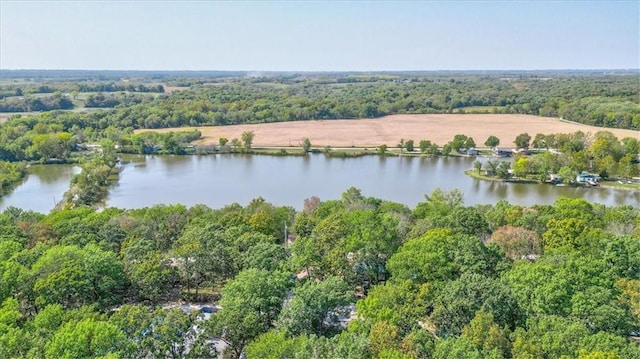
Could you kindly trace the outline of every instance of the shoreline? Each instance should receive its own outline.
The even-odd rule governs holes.
[[[551,185],[553,184],[531,180],[505,180],[498,178],[485,176],[481,174],[478,174],[476,169],[469,169],[464,171],[464,174],[474,179],[492,182],[512,183],[525,184],[547,184]],[[597,187],[585,186],[566,185],[567,187],[595,189],[600,188],[604,188],[634,192],[640,191],[640,183],[636,183],[630,184],[633,186],[634,184],[638,187],[621,186],[615,185],[616,181],[601,181]]]

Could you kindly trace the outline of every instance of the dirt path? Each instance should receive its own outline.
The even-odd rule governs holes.
[[[603,130],[610,131],[620,138],[627,137],[640,138],[640,131],[613,129],[607,129],[562,121],[556,118],[542,117],[527,115],[495,115],[455,114],[447,115],[430,114],[426,115],[394,115],[376,119],[342,120],[320,120],[248,125],[177,128],[154,130],[160,132],[195,129],[202,131],[203,139],[199,140],[198,144],[217,144],[220,137],[225,137],[230,140],[234,138],[240,139],[244,131],[255,131],[254,146],[299,146],[304,138],[308,137],[314,147],[332,146],[337,147],[372,147],[381,145],[396,146],[401,139],[413,139],[417,147],[419,140],[430,140],[441,146],[452,139],[457,134],[463,134],[474,138],[478,146],[483,146],[484,141],[491,135],[498,136],[503,147],[514,147],[513,142],[518,134],[526,132],[533,137],[538,133],[548,134],[555,133],[569,133],[580,131],[593,133]]]

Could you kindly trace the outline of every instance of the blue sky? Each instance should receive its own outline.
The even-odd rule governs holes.
[[[237,2],[213,1],[89,1],[45,2],[0,0],[0,69],[224,70],[293,71],[459,70],[534,69],[611,69],[640,67],[640,1],[492,1],[360,1],[356,2],[326,1]]]

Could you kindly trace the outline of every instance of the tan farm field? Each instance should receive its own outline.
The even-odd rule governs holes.
[[[502,147],[514,147],[513,141],[517,135],[526,132],[533,138],[537,133],[549,134],[556,133],[572,133],[578,131],[589,133],[605,130],[612,131],[618,138],[631,137],[640,138],[640,131],[602,128],[563,121],[557,118],[541,117],[531,115],[495,114],[424,114],[420,115],[393,115],[375,119],[339,120],[319,120],[224,126],[209,126],[170,128],[154,130],[139,130],[135,132],[153,131],[162,132],[196,129],[202,132],[202,137],[196,144],[218,144],[219,138],[224,137],[230,140],[236,138],[241,139],[241,134],[246,131],[253,131],[255,135],[253,143],[254,147],[269,146],[299,146],[304,138],[309,138],[313,147],[373,147],[381,145],[396,146],[401,139],[413,139],[417,148],[419,140],[429,140],[441,146],[451,140],[457,134],[463,134],[474,138],[478,146],[482,146],[486,139],[492,134],[500,139]]]

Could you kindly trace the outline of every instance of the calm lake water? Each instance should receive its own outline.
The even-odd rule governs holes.
[[[47,213],[55,206],[56,202],[61,200],[64,193],[68,190],[71,178],[75,174],[80,172],[80,168],[73,165],[33,165],[28,168],[28,176],[24,182],[18,186],[9,194],[0,198],[0,211],[10,206],[21,208],[27,210],[31,210],[43,213]]]
[[[323,200],[338,199],[345,190],[352,186],[359,188],[365,196],[371,196],[402,203],[412,208],[428,194],[438,187],[447,191],[457,188],[463,191],[466,205],[491,204],[503,199],[515,204],[529,205],[538,204],[551,204],[560,196],[585,199],[589,201],[612,205],[626,204],[640,206],[640,192],[625,191],[602,188],[587,188],[557,187],[549,185],[501,183],[476,180],[465,175],[464,171],[473,167],[474,158],[441,157],[437,158],[385,157],[371,156],[344,159],[328,158],[321,154],[299,157],[249,156],[227,154],[206,156],[127,156],[128,163],[121,174],[119,184],[111,190],[106,205],[125,208],[136,208],[160,204],[182,203],[188,206],[203,203],[215,209],[235,202],[245,205],[252,199],[260,196],[277,205],[288,205],[301,210],[304,199],[315,195]]]
[[[249,156],[227,154],[223,155],[197,156],[125,156],[126,161],[118,184],[108,193],[107,206],[126,208],[138,208],[160,204],[182,203],[188,206],[204,204],[215,209],[235,202],[245,205],[259,196],[276,205],[288,205],[301,210],[304,199],[315,195],[323,200],[338,199],[345,190],[352,186],[359,188],[365,196],[372,196],[406,204],[412,208],[437,187],[447,191],[457,188],[464,192],[465,205],[493,204],[502,199],[520,205],[551,204],[560,196],[585,199],[589,201],[612,205],[627,204],[640,207],[640,192],[595,188],[558,187],[540,184],[520,184],[480,181],[464,175],[465,170],[473,167],[474,158],[426,158],[392,157],[384,158],[373,156],[346,159],[328,158],[321,154],[298,157]],[[33,166],[26,181],[7,197],[0,199],[0,211],[10,205],[47,213],[68,187],[70,177],[74,170],[73,166]]]

